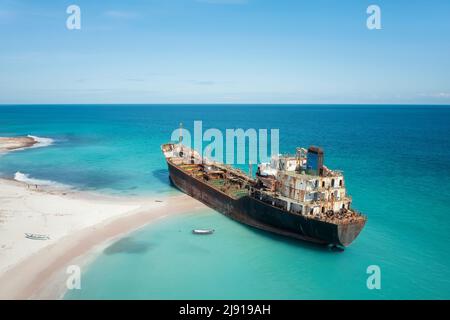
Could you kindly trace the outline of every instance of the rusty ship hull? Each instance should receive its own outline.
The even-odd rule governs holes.
[[[218,189],[191,175],[167,159],[167,162],[171,183],[181,191],[198,200],[213,209],[237,221],[253,227],[284,236],[320,244],[333,245],[344,247],[348,246],[359,234],[365,225],[365,221],[360,221],[350,224],[336,224],[305,217],[301,215],[295,214],[269,204],[249,195],[243,196],[238,198],[234,198]]]

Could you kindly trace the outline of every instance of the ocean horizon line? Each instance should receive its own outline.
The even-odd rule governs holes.
[[[0,103],[0,107],[17,106],[279,106],[283,107],[300,106],[322,107],[333,106],[359,106],[402,107],[450,107],[450,104],[430,103],[413,103],[409,104],[401,103],[236,103],[231,103]]]

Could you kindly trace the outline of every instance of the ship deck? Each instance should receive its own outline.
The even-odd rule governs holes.
[[[183,160],[179,158],[173,158],[168,160],[182,170],[197,179],[236,200],[245,196],[253,194],[249,191],[254,188],[254,180],[247,176],[241,171],[225,165],[219,164],[189,163],[183,163]],[[322,213],[320,218],[313,215],[306,215],[297,212],[289,211],[292,214],[300,215],[308,219],[316,219],[339,225],[351,224],[360,220],[366,220],[365,216],[352,210],[347,211],[330,215]],[[258,193],[264,194],[271,198],[270,204],[283,210],[287,210],[287,203],[297,203],[302,205],[306,205],[295,200],[267,190],[257,190]],[[288,175],[307,177],[317,180],[318,176],[289,172]],[[313,201],[311,204],[315,204]]]
[[[201,180],[205,183],[235,199],[248,195],[249,192],[247,188],[245,187],[246,185],[239,176],[235,176],[234,172],[226,171],[221,168],[210,170],[205,170],[205,166],[202,164],[179,164],[178,167],[182,170],[194,177]]]

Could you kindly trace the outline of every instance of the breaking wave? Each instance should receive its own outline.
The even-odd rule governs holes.
[[[54,142],[54,140],[50,138],[38,137],[39,136],[28,135],[28,137],[34,139],[37,143],[30,147],[31,148],[36,148],[49,146],[53,144]]]
[[[44,186],[48,186],[60,188],[68,188],[68,186],[59,183],[54,181],[48,180],[43,180],[39,179],[31,178],[29,174],[24,173],[20,172],[16,172],[14,176],[14,180],[32,185]]]

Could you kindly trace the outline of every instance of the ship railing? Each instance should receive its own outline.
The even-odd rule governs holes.
[[[366,215],[359,211],[352,208],[349,210],[359,216],[363,217],[367,219],[367,215]]]
[[[326,171],[324,175],[322,176],[327,177],[339,177],[344,176],[344,171],[342,170],[335,170],[327,169],[330,171]]]
[[[288,153],[284,153],[279,155],[278,154],[278,158],[297,158],[297,155],[296,154]]]

